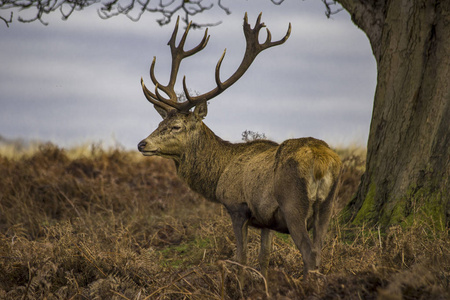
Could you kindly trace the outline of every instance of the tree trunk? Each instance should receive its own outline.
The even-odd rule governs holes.
[[[367,223],[388,226],[394,224],[410,224],[414,221],[423,220],[443,228],[450,225],[450,191],[449,187],[450,161],[450,0],[407,0],[385,1],[341,0],[343,7],[350,12],[352,19],[368,36],[377,62],[378,77],[369,136],[366,169],[357,194],[348,207],[355,224]]]

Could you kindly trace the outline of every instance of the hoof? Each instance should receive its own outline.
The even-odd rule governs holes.
[[[323,275],[319,270],[311,270],[304,274],[304,278],[305,280],[314,279],[321,279],[325,277],[324,273]]]

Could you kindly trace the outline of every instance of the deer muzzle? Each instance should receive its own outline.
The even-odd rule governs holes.
[[[158,154],[160,151],[160,149],[159,148],[153,149],[146,149],[147,145],[147,142],[144,140],[138,144],[138,149],[143,155],[147,156],[158,155]]]

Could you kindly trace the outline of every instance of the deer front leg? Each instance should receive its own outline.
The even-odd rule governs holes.
[[[246,221],[239,221],[233,222],[233,228],[235,236],[236,242],[236,258],[239,263],[243,265],[246,265],[247,261],[247,250],[248,236],[247,238],[248,232],[248,220],[244,220]]]
[[[236,243],[236,258],[237,262],[243,265],[247,264],[247,257],[248,229],[249,213],[247,205],[242,204],[235,207],[227,208],[229,213],[231,217],[233,230],[235,235]]]
[[[270,254],[272,246],[272,234],[270,229],[265,228],[261,230],[261,245],[259,257],[260,266],[262,275],[267,279],[268,273],[268,269],[270,258]]]

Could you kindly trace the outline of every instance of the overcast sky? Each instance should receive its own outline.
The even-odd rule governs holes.
[[[204,13],[194,20],[209,22],[223,20],[222,24],[209,29],[210,39],[208,46],[195,56],[185,59],[180,70],[179,83],[185,74],[189,88],[202,93],[214,88],[214,68],[224,49],[227,53],[222,65],[222,80],[231,75],[241,61],[245,45],[242,29],[244,11],[248,11],[249,23],[253,25],[259,12],[263,11],[263,20],[270,30],[274,39],[279,39],[286,33],[288,22],[292,22],[292,35],[284,45],[268,49],[259,55],[245,75],[233,86],[210,102],[208,115],[205,122],[216,134],[227,140],[239,142],[243,131],[248,130],[264,133],[270,139],[280,142],[287,138],[313,136],[337,146],[354,143],[365,146],[369,129],[376,79],[376,66],[367,37],[351,21],[347,12],[343,11],[329,19],[325,17],[323,3],[318,0],[297,1],[287,0],[280,7],[261,0],[235,1],[224,1],[233,12],[229,16],[218,8]],[[135,23],[123,16],[105,20],[98,18],[95,8],[74,13],[67,21],[62,21],[58,11],[43,18],[51,24],[44,26],[39,22],[25,24],[14,21],[9,28],[0,23],[0,135],[9,138],[39,139],[52,142],[65,147],[93,142],[102,142],[107,145],[117,143],[131,149],[156,128],[161,119],[144,97],[140,85],[140,77],[152,88],[149,69],[153,56],[157,56],[156,75],[163,84],[167,83],[171,64],[168,43],[174,23],[160,28],[154,20],[160,16],[148,13]],[[200,41],[203,31],[190,31],[186,47],[195,45]]]

